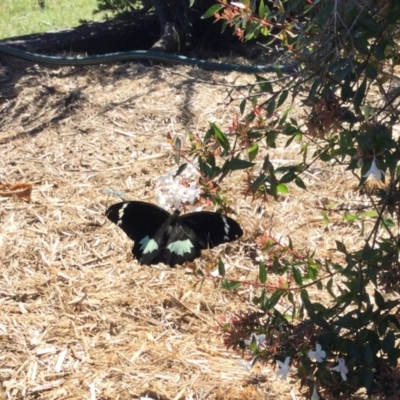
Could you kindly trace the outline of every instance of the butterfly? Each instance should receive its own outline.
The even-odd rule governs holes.
[[[192,261],[200,256],[202,249],[210,249],[221,244],[238,239],[242,236],[243,232],[239,224],[231,218],[219,213],[202,211],[185,214],[180,217],[180,211],[176,210],[171,214],[165,210],[153,204],[139,201],[128,201],[115,204],[109,207],[106,212],[106,216],[117,225],[135,242],[132,251],[133,256],[139,260],[140,264],[151,265],[161,262],[172,267],[178,264],[182,264],[187,261]]]

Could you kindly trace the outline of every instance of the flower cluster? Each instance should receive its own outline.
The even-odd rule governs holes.
[[[296,371],[290,368],[290,357],[287,356],[284,361],[277,360],[276,363],[279,368],[276,372],[276,375],[282,379],[287,379],[287,375],[292,372]],[[253,333],[249,339],[244,341],[245,345],[249,346],[255,345],[257,349],[252,352],[256,353],[259,348],[263,346],[263,345],[266,340],[266,335],[264,334],[257,335]],[[325,351],[323,350],[321,345],[317,342],[315,350],[310,350],[308,353],[308,357],[312,360],[314,360],[319,363],[323,362],[327,355]],[[343,358],[337,358],[338,365],[329,369],[332,371],[335,371],[340,373],[343,380],[346,381],[347,379],[348,367],[347,367]],[[238,363],[250,371],[255,362],[257,358],[257,354],[248,363],[241,361]],[[311,400],[319,400],[320,398],[318,394],[317,387],[315,383],[313,391],[311,396]]]
[[[201,190],[197,188],[197,184],[195,180],[199,173],[194,165],[188,164],[185,170],[178,176],[176,176],[177,170],[171,171],[164,175],[158,178],[155,191],[156,202],[163,208],[168,209],[179,209],[182,203],[183,204],[193,205],[201,193]],[[189,207],[190,212],[196,210]]]

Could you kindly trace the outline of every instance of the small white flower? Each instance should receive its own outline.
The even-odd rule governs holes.
[[[240,2],[231,2],[230,4],[233,6],[244,9],[245,8],[247,7],[242,3]]]
[[[276,374],[281,377],[282,380],[287,378],[287,374],[290,372],[294,372],[293,371],[289,366],[290,361],[290,357],[286,357],[285,360],[284,364],[280,361],[276,361],[277,365],[281,368],[277,371],[276,370]]]
[[[323,360],[326,356],[326,352],[324,351],[319,343],[317,343],[316,346],[316,350],[314,351],[309,351],[308,355],[310,359],[314,359],[319,363],[323,361]]]
[[[376,163],[376,158],[375,155],[372,161],[370,169],[368,170],[366,174],[363,175],[364,178],[367,178],[371,175],[373,175],[376,180],[381,181],[383,176],[384,176],[384,172],[378,168],[377,164]]]
[[[314,384],[313,392],[310,400],[320,400],[320,396],[319,396],[317,391],[316,384]]]
[[[348,373],[348,369],[346,365],[345,364],[345,360],[342,358],[337,358],[338,365],[330,369],[334,371],[340,372],[342,378],[345,382],[347,379],[346,373],[347,374]]]
[[[200,174],[197,167],[198,167],[198,163],[197,162],[193,164],[187,164],[187,166],[183,172],[180,175],[186,179],[195,178],[197,178]]]
[[[260,253],[259,253],[257,257],[255,257],[255,260],[260,263],[261,262],[265,262],[265,259],[264,254]]]
[[[158,179],[155,191],[156,202],[163,208],[168,209],[179,209],[182,203],[194,204],[197,199],[201,194],[201,190],[196,187],[197,186],[196,182],[187,182],[187,180],[194,178],[198,172],[195,166],[189,164],[185,171],[179,176],[174,177],[177,171],[171,171],[160,177]]]
[[[257,350],[266,340],[266,335],[264,334],[257,335],[253,333],[252,332],[250,339],[246,340],[244,340],[245,345],[250,346],[252,342],[255,342],[257,347]]]
[[[245,360],[239,360],[239,365],[245,368],[250,372],[250,371],[255,363],[257,356],[254,356],[249,362],[243,361]]]

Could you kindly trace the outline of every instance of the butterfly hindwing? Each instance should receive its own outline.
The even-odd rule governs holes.
[[[183,263],[187,261],[191,261],[200,256],[202,249],[210,249],[221,244],[235,240],[241,237],[243,232],[239,224],[225,215],[212,212],[195,212],[180,216],[179,210],[171,214],[159,207],[152,204],[136,201],[118,203],[112,206],[106,212],[107,217],[121,228],[135,242],[132,251],[134,257],[138,259],[141,264],[151,265],[161,262],[170,266]]]
[[[175,212],[169,221],[169,225],[164,228],[160,228],[160,231],[156,235],[156,239],[161,246],[161,250],[156,259],[154,259],[152,263],[161,262],[172,267],[177,264],[182,264],[187,261],[191,261],[200,256],[201,250],[197,242],[197,234],[180,222],[179,213]],[[141,261],[144,264],[150,264],[147,262],[151,259],[144,256]]]
[[[160,247],[154,240],[157,233],[163,225],[167,222],[171,215],[163,209],[152,204],[138,201],[128,201],[112,205],[106,212],[106,216],[113,222],[119,226],[127,235],[131,239],[135,242],[132,250],[133,256],[140,261],[145,250],[148,258],[151,253],[153,255],[159,252]]]

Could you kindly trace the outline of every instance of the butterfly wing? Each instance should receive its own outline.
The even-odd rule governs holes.
[[[159,241],[163,243],[161,252],[159,254],[159,261],[171,266],[193,260],[200,256],[201,250],[211,248],[227,242],[235,240],[241,237],[243,232],[240,226],[237,222],[230,218],[221,214],[210,212],[197,212],[184,215],[180,217],[176,216],[176,222],[172,218],[169,222],[169,226],[164,230],[164,239]]]
[[[132,251],[134,257],[138,259],[141,264],[151,265],[161,262],[171,266],[193,260],[200,256],[202,249],[212,248],[221,244],[235,240],[241,237],[243,232],[239,224],[233,219],[221,214],[210,212],[197,212],[179,216],[179,211],[175,211],[172,215],[163,209],[152,204],[136,201],[116,203],[107,210],[106,215],[109,219],[120,227],[135,242]]]
[[[195,212],[183,215],[179,218],[179,222],[184,226],[186,226],[196,234],[198,249],[210,249],[221,244],[238,239],[242,236],[243,232],[240,226],[236,221],[229,217],[219,213],[201,211],[203,212]]]
[[[165,243],[160,253],[160,257],[159,261],[163,262],[163,263],[172,267],[177,264],[181,265],[188,261],[192,261],[201,255],[201,248],[198,242],[197,234],[184,223],[182,222],[180,216],[176,221],[165,230],[165,235],[163,243]]]
[[[161,249],[161,245],[157,241],[157,233],[163,229],[168,225],[168,221],[171,216],[167,211],[153,204],[137,201],[128,201],[115,204],[109,207],[105,215],[113,222],[119,226],[127,235],[131,239],[135,242],[132,251],[134,257],[138,259],[141,264],[147,264],[156,263],[156,259]],[[143,253],[145,262],[142,261]]]

